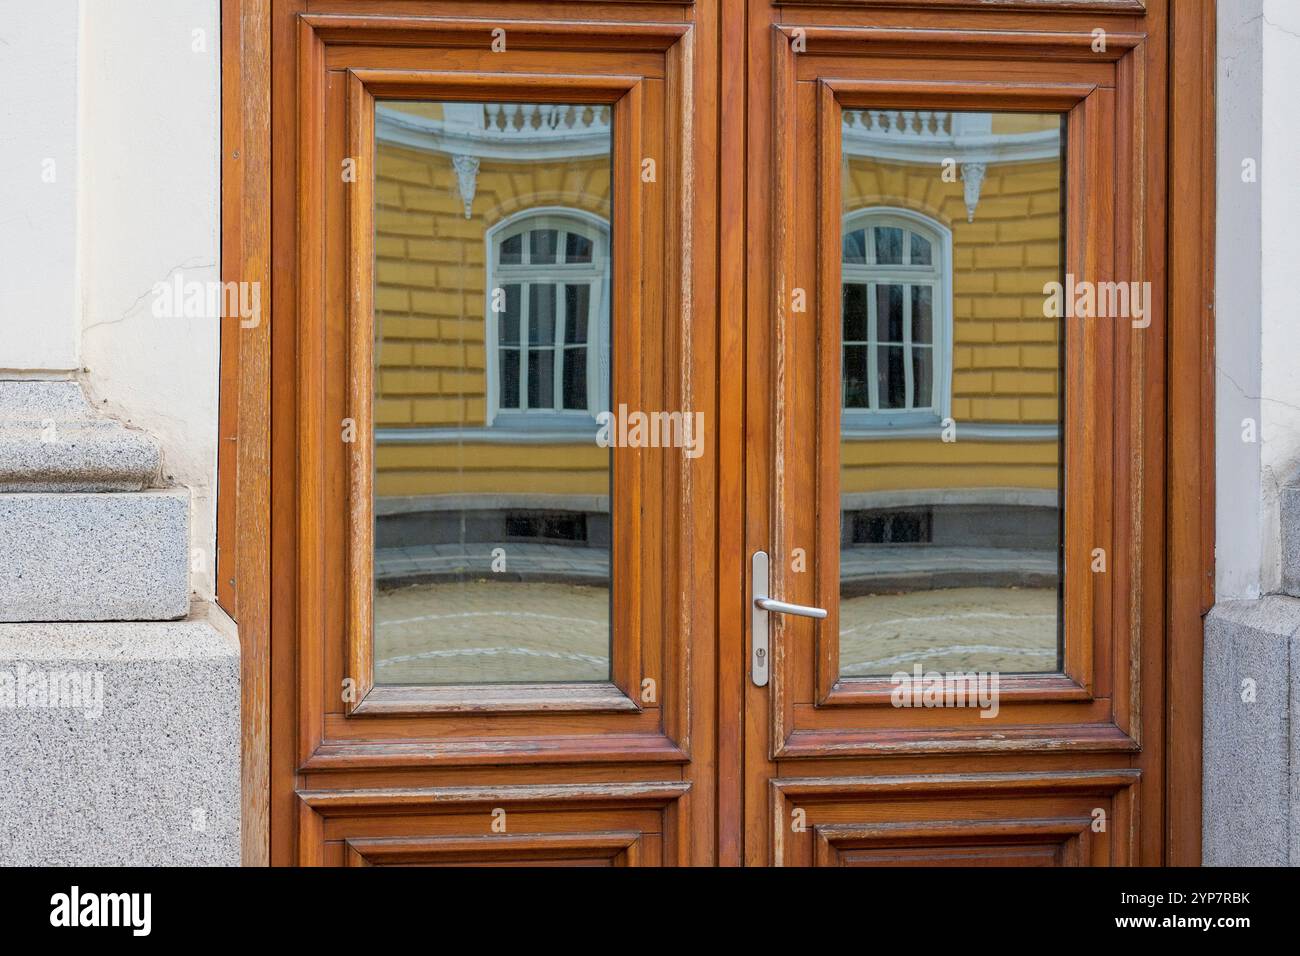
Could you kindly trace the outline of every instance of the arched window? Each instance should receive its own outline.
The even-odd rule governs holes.
[[[578,210],[549,208],[529,210],[496,224],[487,234],[488,288],[486,319],[487,425],[496,427],[587,428],[609,403],[609,245],[607,224],[598,217]]]
[[[844,217],[842,256],[842,382],[843,426],[848,429],[883,429],[935,423],[949,416],[951,403],[952,297],[951,233],[943,225],[909,210],[877,207],[851,212]]]

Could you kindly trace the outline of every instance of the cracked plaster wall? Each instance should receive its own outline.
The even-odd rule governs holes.
[[[1295,122],[1295,90],[1300,88],[1300,4],[1292,0],[1231,0],[1218,6],[1218,254],[1216,284],[1216,432],[1217,438],[1216,591],[1218,600],[1248,599],[1279,590],[1281,580],[1279,491],[1300,472],[1300,268],[1300,178],[1295,175],[1296,157],[1300,156],[1300,123]],[[1243,167],[1253,163],[1256,181],[1243,181]]]
[[[212,316],[155,316],[153,286],[160,282],[219,281],[220,171],[219,0],[83,0],[80,48],[80,270],[82,379],[96,407],[155,435],[163,446],[164,476],[192,492],[191,547],[198,549],[190,580],[199,597],[211,599],[214,589],[215,495],[219,361],[219,322]]]

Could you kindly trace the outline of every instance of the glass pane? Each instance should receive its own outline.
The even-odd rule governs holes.
[[[557,231],[552,229],[538,229],[530,232],[530,264],[549,264],[556,262],[557,244]]]
[[[566,286],[565,342],[569,344],[587,343],[590,300],[590,287],[586,285],[570,285]]]
[[[876,285],[876,341],[903,343],[904,305],[903,285]]]
[[[554,349],[530,349],[528,356],[528,407],[533,409],[554,407]]]
[[[913,232],[910,236],[910,264],[915,265],[932,265],[932,254],[930,241]]]
[[[587,383],[587,348],[577,347],[564,350],[563,397],[564,409],[584,409],[588,408]]]
[[[534,345],[552,345],[555,341],[555,302],[556,290],[554,285],[536,283],[529,286],[529,344]]]
[[[860,408],[864,409],[869,407],[869,386],[867,378],[867,363],[869,348],[864,346],[845,346],[844,351],[844,404],[846,408]]]
[[[519,348],[508,349],[502,348],[500,352],[500,369],[499,373],[500,383],[499,404],[502,409],[520,409],[519,368]]]
[[[866,262],[865,233],[860,229],[846,233],[843,238],[843,262],[853,264],[861,264]]]
[[[512,264],[517,265],[522,263],[523,234],[517,234],[502,241],[499,250],[498,262],[502,265]]]
[[[1060,114],[942,113],[922,132],[886,116],[879,124],[844,123],[843,236],[864,230],[873,237],[874,263],[850,259],[851,245],[845,242],[841,495],[840,674],[844,678],[914,679],[916,674],[1049,673],[1061,670],[1061,610],[1063,337],[1060,322],[1044,316],[1044,284],[1062,280],[1064,123]],[[850,343],[858,313],[853,286],[872,282],[874,354]],[[972,179],[948,182],[934,172],[935,149],[958,162],[986,163],[979,195],[966,193]],[[907,227],[908,269],[923,273],[927,281],[899,282],[900,234],[889,222],[902,206],[918,221]],[[862,384],[869,367],[878,407],[868,409]],[[946,418],[958,440],[942,441]],[[951,236],[952,262],[938,252]],[[918,141],[914,158],[905,149],[909,137]],[[966,159],[969,142],[984,144]]]
[[[593,244],[590,238],[577,233],[570,232],[566,234],[566,246],[565,261],[572,264],[581,263],[590,263],[592,259]]]
[[[520,341],[520,286],[516,284],[507,284],[502,287],[503,293],[502,302],[504,309],[499,315],[498,338],[500,345],[518,345]]]
[[[868,341],[867,328],[867,286],[853,283],[845,283],[843,287],[843,318],[845,342],[864,342]]]
[[[913,406],[921,408],[931,407],[933,401],[932,393],[933,383],[933,351],[930,347],[914,346],[912,350],[914,393]]]
[[[896,227],[876,227],[875,232],[875,251],[877,264],[902,264],[903,237],[903,230]]]
[[[933,316],[932,309],[933,293],[930,286],[911,286],[911,293],[912,322],[911,337],[913,343],[933,343]]]
[[[879,407],[883,409],[896,409],[906,407],[906,382],[903,357],[904,351],[902,346],[893,347],[881,346],[877,348],[878,368],[878,387]]]
[[[609,681],[611,673],[610,450],[596,445],[596,423],[588,407],[608,408],[609,328],[609,230],[605,223],[611,206],[611,109],[586,105],[380,101],[376,109],[375,526],[374,681],[379,685],[455,685]],[[456,156],[478,155],[477,178],[464,181],[457,174]]]

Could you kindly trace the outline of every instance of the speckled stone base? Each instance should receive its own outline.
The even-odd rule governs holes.
[[[187,614],[189,599],[189,495],[185,488],[136,492],[83,493],[77,492],[0,494],[0,617],[0,621],[147,621],[177,619]]]
[[[238,644],[229,620],[200,606],[191,619],[166,623],[0,624],[0,766],[4,766],[4,785],[0,787],[0,865],[238,865],[240,861],[240,696]]]
[[[1225,866],[1300,865],[1300,599],[1274,595],[1254,601],[1221,602],[1208,615],[1205,626],[1203,774],[1203,864]]]

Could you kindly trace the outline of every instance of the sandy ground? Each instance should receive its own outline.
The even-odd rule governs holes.
[[[419,585],[376,594],[375,681],[387,684],[437,684],[607,680],[609,676],[609,609],[607,588],[548,583],[467,582]],[[1051,589],[961,588],[850,598],[841,603],[841,672],[843,676],[888,675],[921,664],[924,669],[1027,673],[1057,670],[1056,592]]]

